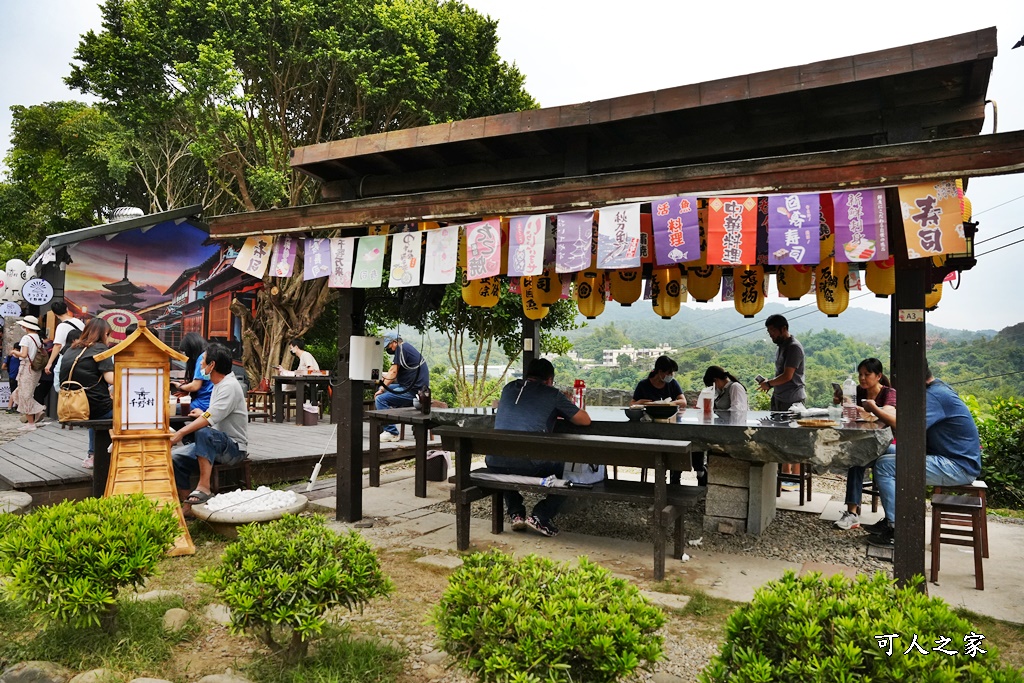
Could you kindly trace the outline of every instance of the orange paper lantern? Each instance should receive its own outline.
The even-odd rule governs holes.
[[[541,304],[546,307],[553,305],[558,302],[561,296],[562,288],[560,277],[555,271],[554,266],[546,267],[540,276],[536,276],[536,290],[535,295]]]
[[[818,309],[830,317],[835,317],[845,311],[849,302],[849,284],[848,280],[849,268],[847,263],[829,259],[818,265],[815,270],[817,303]]]
[[[653,311],[664,319],[669,319],[680,311],[682,296],[682,274],[679,266],[668,266],[653,269],[651,278],[651,298]]]
[[[705,266],[689,268],[687,275],[687,290],[698,302],[706,302],[711,300],[720,292],[722,277],[722,269],[715,266],[705,265]]]
[[[764,288],[765,284],[765,274],[762,266],[734,267],[733,272],[735,286],[734,297],[734,308],[746,318],[751,318],[763,309],[765,302]]]
[[[869,290],[873,292],[878,298],[885,298],[891,296],[895,293],[895,278],[894,257],[890,256],[888,259],[881,261],[871,261],[866,264],[865,273],[865,282]]]
[[[943,282],[935,283],[930,290],[926,292],[925,299],[925,308],[928,312],[936,309],[941,301],[943,286]]]
[[[612,299],[624,306],[629,306],[640,298],[642,294],[642,272],[640,268],[632,268],[628,269],[619,269],[608,271]]]
[[[605,292],[606,280],[604,271],[593,268],[589,268],[575,274],[575,296],[579,312],[588,319],[594,319],[603,312],[605,305]]]
[[[520,280],[521,294],[524,316],[531,320],[539,320],[544,318],[548,312],[549,307],[542,304],[538,296],[537,280],[541,276],[523,276]]]
[[[792,300],[797,300],[811,291],[813,271],[813,266],[793,265],[779,265],[776,271],[776,280],[780,295]]]

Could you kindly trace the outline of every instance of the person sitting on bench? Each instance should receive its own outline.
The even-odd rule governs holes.
[[[494,429],[501,430],[550,433],[559,417],[581,426],[590,425],[591,419],[585,410],[580,409],[553,385],[554,369],[550,361],[543,359],[534,359],[529,364],[525,378],[511,382],[503,388],[495,417]],[[559,533],[552,520],[564,502],[563,496],[550,496],[538,502],[531,516],[527,517],[522,495],[517,491],[505,491],[504,498],[513,531],[522,531],[528,527],[545,536],[553,537]],[[485,461],[488,469],[496,473],[543,477],[554,475],[561,478],[564,470],[564,462],[541,460],[527,460],[519,458],[487,455]]]

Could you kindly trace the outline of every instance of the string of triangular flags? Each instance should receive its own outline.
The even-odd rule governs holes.
[[[884,188],[822,193],[807,193],[761,196],[673,196],[650,200],[650,214],[641,212],[642,203],[616,205],[594,210],[512,217],[505,223],[498,217],[462,225],[441,226],[429,223],[369,227],[367,236],[303,239],[303,279],[328,278],[330,288],[373,288],[381,286],[387,273],[389,288],[454,283],[458,264],[469,281],[505,274],[511,277],[540,276],[552,263],[559,274],[578,273],[592,266],[607,270],[640,268],[644,253],[657,268],[680,264],[691,267],[763,265],[780,266],[814,266],[823,258],[818,246],[826,230],[835,236],[834,260],[849,263],[885,262],[890,255]],[[960,181],[949,180],[898,187],[908,258],[917,259],[967,251],[962,215],[964,198]],[[256,236],[247,238],[233,266],[255,277],[292,277],[300,238],[289,236]],[[384,267],[390,238],[390,264]]]

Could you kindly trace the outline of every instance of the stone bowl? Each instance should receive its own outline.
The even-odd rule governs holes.
[[[295,504],[288,507],[271,510],[246,512],[246,511],[237,512],[227,509],[211,511],[206,504],[193,505],[191,509],[196,518],[206,521],[217,533],[228,538],[238,538],[238,528],[252,523],[263,523],[279,519],[286,514],[298,514],[305,510],[308,504],[308,500],[303,494],[296,494],[297,499]]]
[[[665,420],[674,416],[678,411],[678,406],[669,404],[645,404],[644,408],[652,420]]]
[[[631,407],[624,408],[624,412],[629,421],[635,422],[640,420],[644,414],[644,408],[640,406],[635,406]]]

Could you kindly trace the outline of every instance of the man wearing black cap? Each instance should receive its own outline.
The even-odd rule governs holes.
[[[375,395],[375,408],[379,410],[403,407],[411,407],[418,392],[429,387],[429,369],[425,360],[416,348],[396,334],[387,334],[384,339],[385,350],[393,357],[392,366],[384,376],[380,387]],[[380,442],[393,442],[399,440],[399,431],[393,423],[384,426],[380,436]]]

